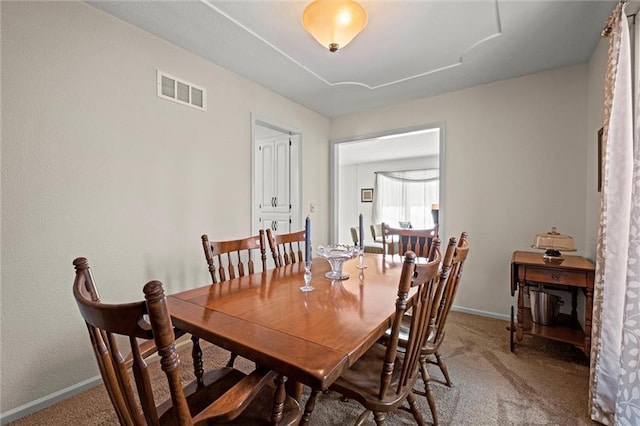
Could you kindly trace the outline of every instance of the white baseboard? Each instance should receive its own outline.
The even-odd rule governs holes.
[[[0,424],[4,425],[5,424],[16,420],[20,418],[50,406],[58,402],[98,385],[102,383],[102,377],[98,375],[73,385],[50,394],[8,411],[0,414]]]
[[[102,377],[98,375],[40,398],[0,414],[0,425],[3,425],[48,407],[58,402],[71,397],[77,394],[89,389],[102,383]],[[176,345],[177,349],[181,349],[185,345],[191,342],[186,335],[176,340]],[[158,354],[154,354],[148,360],[151,362]]]
[[[486,311],[470,308],[459,306],[453,305],[451,309],[454,311],[466,313],[481,316],[509,321],[510,321],[510,315],[506,314],[502,314]]]

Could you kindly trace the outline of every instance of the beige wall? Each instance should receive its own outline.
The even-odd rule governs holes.
[[[465,272],[465,278],[456,300],[456,305],[472,310],[506,315],[514,301],[509,292],[509,265],[513,250],[528,250],[535,234],[546,231],[555,225],[563,233],[573,236],[580,254],[585,251],[585,178],[587,174],[586,148],[594,142],[587,138],[587,65],[580,65],[485,85],[439,96],[337,118],[332,121],[331,138],[343,138],[386,130],[440,122],[445,122],[444,191],[440,206],[444,238],[467,230],[472,248]]]
[[[509,263],[512,250],[528,250],[534,234],[555,226],[575,238],[580,255],[594,251],[598,196],[595,192],[594,129],[599,128],[602,57],[600,46],[590,64],[537,74],[330,120],[82,3],[2,2],[2,222],[0,371],[2,414],[98,374],[85,330],[71,295],[73,257],[89,257],[104,300],[116,302],[140,298],[140,288],[149,279],[161,279],[172,292],[207,281],[198,237],[205,232],[227,239],[250,231],[250,113],[303,130],[303,212],[310,201],[315,202],[314,237],[319,245],[328,238],[329,192],[329,140],[430,123],[445,122],[445,192],[441,205],[445,236],[469,231],[472,249],[457,304],[468,309],[506,315],[513,300],[509,294]],[[155,97],[155,69],[162,70],[208,89],[209,110],[202,113]]]
[[[83,3],[37,2],[2,2],[2,216],[1,409],[3,413],[98,374],[86,331],[71,293],[73,277],[72,260],[78,256],[88,256],[104,300],[114,302],[140,299],[143,283],[159,278],[170,292],[209,282],[201,249],[200,234],[207,233],[221,239],[245,236],[250,232],[250,113],[302,130],[303,174],[303,204],[316,199],[315,238],[319,244],[328,237],[328,192],[328,119]],[[203,112],[156,98],[156,68],[208,89],[208,111]]]

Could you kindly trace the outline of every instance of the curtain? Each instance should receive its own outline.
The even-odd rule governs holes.
[[[410,222],[413,228],[422,229],[428,229],[434,226],[430,205],[439,203],[439,169],[425,169],[421,170],[386,172],[376,172],[374,191],[374,203],[372,213],[372,223],[379,223],[384,222],[394,227],[400,226],[400,222]]]
[[[610,37],[606,72],[603,138],[605,148],[603,177],[604,183],[601,201],[597,247],[593,313],[590,379],[590,408],[591,418],[606,425],[640,425],[640,264],[640,152],[637,128],[634,142],[631,51],[629,32],[625,11],[625,4],[621,2],[617,5],[609,19],[606,31]]]

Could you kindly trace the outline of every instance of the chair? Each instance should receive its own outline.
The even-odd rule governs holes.
[[[266,249],[264,231],[261,229],[257,235],[242,239],[226,241],[209,241],[207,233],[201,236],[202,243],[206,259],[213,282],[214,283],[220,282],[254,273],[254,253],[258,252],[263,271],[267,269],[266,260]]]
[[[381,228],[381,224],[371,224],[370,227],[371,234],[374,241],[381,242],[381,235],[382,233]]]
[[[274,234],[270,229],[266,229],[267,238],[273,259],[276,267],[281,267],[285,265],[293,264],[304,261],[303,252],[303,247],[305,240],[305,230],[295,232],[286,234]]]
[[[435,228],[431,229],[421,229],[393,228],[383,222],[381,228],[383,245],[386,249],[385,254],[393,255],[398,254],[402,256],[408,251],[413,251],[419,257],[428,257],[432,241],[437,235],[437,231]]]
[[[257,369],[248,375],[230,367],[216,368],[204,374],[201,360],[194,359],[196,378],[186,386],[182,386],[180,361],[175,346],[175,338],[162,286],[159,281],[150,281],[144,287],[145,301],[113,305],[101,303],[86,258],[78,258],[73,261],[76,272],[73,290],[74,297],[87,326],[102,378],[121,425],[188,425],[204,423],[245,424],[293,424],[300,419],[300,405],[286,394],[284,386],[285,378],[265,369]],[[157,403],[147,363],[137,344],[138,339],[154,341],[160,357],[160,364],[168,379],[170,399]],[[127,365],[120,352],[118,343],[127,344],[118,336],[127,336],[132,354],[132,362]]]
[[[383,254],[384,252],[382,245],[379,243],[374,242],[373,244],[369,243],[368,244],[365,239],[364,252],[367,253]],[[355,247],[359,244],[358,231],[356,227],[351,227],[350,229],[352,240]]]
[[[207,233],[201,236],[202,244],[209,271],[211,275],[213,284],[220,282],[254,273],[255,271],[253,258],[256,251],[259,253],[262,271],[267,269],[264,230],[260,229],[258,235],[242,239],[225,241],[209,241]],[[233,367],[237,354],[232,353],[226,367]],[[197,337],[193,337],[194,345],[198,345]]]
[[[436,303],[430,317],[430,326],[429,335],[423,348],[420,363],[421,374],[425,388],[424,392],[417,390],[413,392],[427,397],[434,424],[438,425],[438,418],[436,408],[435,399],[430,388],[430,376],[427,369],[427,363],[437,364],[445,379],[447,386],[452,386],[447,367],[439,351],[441,345],[445,335],[445,325],[454,300],[463,271],[463,267],[469,251],[469,246],[466,232],[462,232],[457,244],[454,237],[450,238],[448,247],[443,262],[443,268],[450,268],[448,279],[440,281],[436,297]],[[435,362],[428,357],[435,355]]]
[[[413,388],[418,376],[419,365],[421,350],[427,338],[429,316],[435,299],[438,279],[445,279],[447,271],[442,271],[443,277],[439,278],[439,268],[441,261],[439,243],[436,239],[433,245],[433,259],[427,263],[416,264],[417,256],[412,252],[406,253],[400,278],[390,336],[386,346],[377,342],[332,384],[328,389],[341,393],[343,397],[357,401],[366,409],[355,423],[361,425],[372,411],[376,424],[382,426],[385,422],[385,413],[401,408],[410,411],[418,425],[425,425],[413,392]],[[404,316],[410,307],[413,311],[409,328],[410,334],[402,352],[397,349]],[[311,394],[307,403],[301,424],[307,423],[314,408],[319,391],[315,389]],[[413,287],[416,293],[410,304],[409,293]],[[405,399],[410,407],[402,407]]]
[[[358,231],[355,227],[351,227],[350,230],[351,235],[354,246],[360,245],[359,244],[359,240]]]

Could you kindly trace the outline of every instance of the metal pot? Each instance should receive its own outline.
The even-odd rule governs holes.
[[[560,307],[563,306],[564,302],[562,298],[543,291],[542,289],[535,290],[533,289],[529,289],[532,318],[533,322],[543,325],[552,325],[558,317]]]

